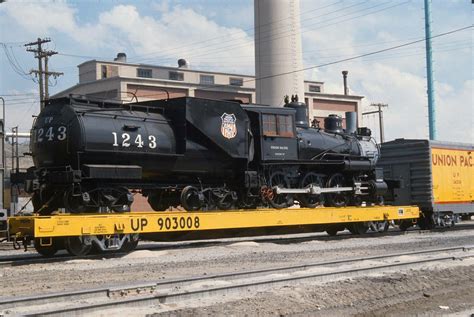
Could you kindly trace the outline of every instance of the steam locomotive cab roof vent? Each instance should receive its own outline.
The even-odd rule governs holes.
[[[324,130],[329,133],[341,133],[343,132],[342,121],[342,117],[338,115],[334,114],[330,114],[329,116],[324,119]]]

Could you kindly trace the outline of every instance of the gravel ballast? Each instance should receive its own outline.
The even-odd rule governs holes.
[[[0,268],[2,283],[0,297],[20,296],[132,283],[139,283],[166,279],[205,275],[236,271],[332,260],[474,244],[474,231],[469,230],[416,233],[394,236],[334,239],[319,239],[316,234],[313,239],[277,240],[239,239],[227,240],[202,246],[161,250],[138,250],[123,257],[93,260],[81,259],[58,262],[5,267]],[[447,313],[469,311],[474,305],[474,270],[472,262],[461,261],[453,262],[448,266],[438,265],[422,270],[401,270],[395,274],[363,277],[320,284],[303,284],[273,289],[247,297],[222,299],[204,303],[196,303],[196,307],[168,307],[164,305],[134,310],[133,314],[143,315],[153,313],[186,315],[299,315],[332,314],[355,315],[359,314],[382,315],[410,314],[414,308],[416,312]],[[453,296],[456,300],[448,301]],[[437,306],[450,307],[445,309]]]

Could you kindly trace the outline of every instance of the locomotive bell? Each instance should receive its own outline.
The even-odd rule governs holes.
[[[289,108],[294,109],[296,110],[295,117],[295,125],[298,127],[303,128],[307,128],[309,127],[309,123],[308,108],[306,104],[301,102],[295,101],[288,103],[285,104],[285,107]]]
[[[341,133],[343,132],[342,121],[342,117],[338,115],[334,114],[330,114],[329,116],[324,119],[324,129],[326,132],[333,133]]]

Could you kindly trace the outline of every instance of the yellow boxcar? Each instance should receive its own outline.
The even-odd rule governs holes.
[[[469,144],[422,140],[404,139],[399,139],[382,144],[379,165],[384,168],[384,178],[400,181],[400,188],[394,189],[393,201],[397,205],[416,204],[424,211],[429,211],[445,213],[468,214],[474,214],[474,145]]]

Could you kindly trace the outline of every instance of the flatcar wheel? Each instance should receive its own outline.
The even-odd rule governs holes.
[[[340,207],[346,206],[348,204],[350,196],[345,192],[332,192],[334,193],[329,193],[326,195],[328,204],[329,206]],[[330,188],[345,187],[346,183],[345,179],[343,175],[339,173],[336,173],[331,176],[328,180],[326,186],[328,188]]]
[[[369,226],[367,223],[363,222],[356,222],[358,223],[353,223],[348,225],[348,229],[351,233],[355,235],[359,235],[367,233]]]
[[[37,238],[35,238],[34,241],[34,247],[37,252],[42,255],[46,257],[50,257],[54,255],[58,250],[57,245],[56,245],[54,240],[52,238],[51,243],[51,245],[41,245],[41,239]]]
[[[301,207],[314,208],[324,204],[324,196],[320,194],[304,194],[299,197]],[[303,178],[300,184],[301,189],[311,185],[320,187],[324,187],[324,176],[320,174],[312,173],[314,172],[308,172]]]
[[[293,198],[291,194],[278,194],[274,193],[272,198],[268,199],[270,204],[273,208],[280,209],[292,206],[292,202]],[[283,172],[274,172],[270,177],[269,184],[271,188],[276,186],[284,188],[289,188],[289,182],[286,176]]]
[[[67,237],[65,240],[65,248],[70,255],[79,256],[83,256],[87,255],[91,252],[92,248],[92,244],[86,244],[83,237]]]
[[[434,216],[431,212],[431,214],[426,213],[428,214],[423,213],[421,217],[419,218],[417,223],[421,230],[430,230],[435,228],[436,226]]]
[[[133,234],[129,235],[129,237],[130,238],[125,241],[120,249],[121,252],[123,252],[127,253],[133,251],[137,247],[139,240],[139,235],[137,234]]]
[[[371,228],[376,232],[382,233],[383,232],[387,232],[389,228],[390,225],[388,221],[376,221],[378,222],[374,222],[371,224]]]
[[[410,220],[401,220],[398,226],[399,226],[400,231],[404,231],[403,232],[407,230],[411,227],[413,227],[413,222]]]
[[[204,199],[198,189],[192,186],[187,186],[182,190],[180,198],[182,207],[187,211],[194,211],[198,210],[202,207]]]
[[[335,227],[331,227],[326,229],[326,233],[330,236],[336,236],[339,230],[337,230],[339,229]]]

